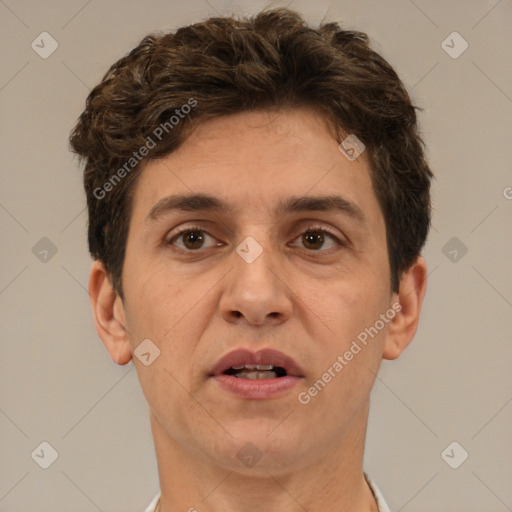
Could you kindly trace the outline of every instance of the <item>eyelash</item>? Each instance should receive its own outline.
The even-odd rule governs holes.
[[[325,234],[332,239],[338,246],[343,247],[347,245],[344,241],[340,240],[335,234],[325,227],[313,225],[302,231],[300,235],[293,240],[295,240],[305,233]],[[183,235],[192,232],[200,232],[214,238],[210,233],[201,227],[196,225],[192,225],[185,228],[174,234],[171,238],[167,240],[166,244],[171,245]],[[195,250],[177,247],[177,249],[190,253],[196,253],[206,249],[200,248]],[[314,253],[323,252],[327,251],[320,249],[316,250],[312,250],[304,249],[310,252]]]

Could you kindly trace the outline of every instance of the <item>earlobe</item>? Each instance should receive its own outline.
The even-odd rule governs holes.
[[[89,292],[95,324],[98,334],[106,347],[113,361],[120,365],[127,364],[132,358],[132,353],[129,339],[125,324],[124,309],[121,299],[111,284],[106,270],[104,265],[101,261],[95,260],[91,268],[89,282]]]
[[[394,297],[393,302],[399,302],[400,308],[396,307],[397,313],[390,323],[384,347],[383,356],[385,359],[392,360],[398,358],[412,340],[417,330],[423,301],[426,290],[427,282],[427,276],[426,263],[423,257],[419,256],[408,270],[404,272],[401,278],[399,291]]]

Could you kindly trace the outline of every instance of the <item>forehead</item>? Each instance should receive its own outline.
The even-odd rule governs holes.
[[[131,220],[135,222],[151,216],[169,196],[203,194],[217,197],[224,206],[227,213],[239,215],[249,211],[256,215],[282,213],[285,204],[290,205],[291,198],[314,196],[337,196],[354,206],[353,210],[361,210],[370,221],[379,221],[380,210],[372,187],[368,162],[365,153],[352,162],[340,150],[331,130],[319,114],[309,109],[292,109],[277,111],[253,111],[215,118],[199,124],[179,149],[163,158],[149,162],[143,169],[136,188]]]

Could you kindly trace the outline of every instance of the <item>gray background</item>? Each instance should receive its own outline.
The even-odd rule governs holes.
[[[112,363],[94,329],[86,287],[90,265],[85,237],[86,215],[80,173],[66,140],[88,93],[111,64],[139,42],[148,31],[169,29],[216,14],[252,13],[269,4],[257,1],[227,2],[216,0],[163,1],[58,1],[0,0],[0,64],[1,152],[0,226],[1,232],[0,303],[2,319],[0,414],[0,512],[21,512],[132,512],[141,512],[159,489],[147,408],[131,363],[121,368]],[[369,33],[376,48],[396,67],[416,103],[425,109],[420,121],[437,179],[433,188],[434,224],[425,252],[431,276],[420,327],[414,342],[397,362],[384,362],[374,392],[366,455],[366,470],[376,480],[394,511],[503,512],[512,509],[511,464],[512,389],[511,382],[512,273],[511,266],[512,167],[510,162],[512,103],[512,1],[336,0],[332,2],[290,2],[312,22],[326,18]],[[470,454],[458,469],[452,469],[440,455],[455,440]],[[45,30],[58,42],[58,49],[44,60],[30,45]],[[457,58],[451,58],[441,43],[456,30],[470,46]],[[46,470],[37,465],[45,457],[30,454],[45,440],[59,453],[56,461]],[[460,52],[462,42],[450,36],[445,44],[451,52]],[[453,464],[460,460],[461,448],[457,447],[444,458]]]

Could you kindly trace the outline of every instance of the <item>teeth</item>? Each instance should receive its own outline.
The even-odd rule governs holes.
[[[225,373],[236,377],[253,380],[275,378],[282,375],[279,369],[270,364],[240,364],[238,365],[234,365],[228,370]]]
[[[257,370],[262,371],[269,371],[273,369],[274,368],[273,365],[258,365],[256,366]]]
[[[273,378],[277,378],[277,373],[273,371],[254,371],[250,370],[246,371],[245,370],[233,375],[238,378],[243,378],[251,380],[264,379]]]
[[[231,367],[232,369],[237,370],[244,370],[244,369],[252,371],[256,370],[261,371],[269,371],[273,369],[273,365],[258,365],[248,364],[244,364],[242,365],[235,365]]]

